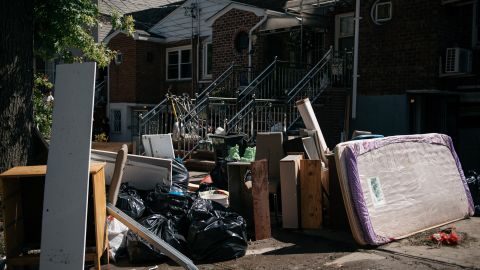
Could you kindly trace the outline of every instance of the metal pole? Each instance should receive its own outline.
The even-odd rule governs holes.
[[[352,119],[356,119],[357,91],[358,67],[358,61],[359,39],[359,34],[360,12],[360,0],[356,0],[356,8],[354,21],[355,23],[354,47],[354,57],[353,72],[352,93]]]

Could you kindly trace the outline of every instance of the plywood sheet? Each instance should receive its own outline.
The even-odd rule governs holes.
[[[55,88],[55,103],[53,113],[53,126],[47,165],[47,171],[45,183],[44,204],[42,227],[40,269],[46,270],[83,269],[84,265],[87,212],[88,187],[93,109],[96,63],[83,63],[81,64],[66,64],[57,66]]]
[[[268,179],[268,175],[267,160],[263,159],[263,160],[252,162],[252,189],[253,205],[253,209],[255,228],[255,239],[257,240],[266,239],[271,237],[270,213],[269,204]]]
[[[321,228],[323,215],[322,210],[322,163],[318,160],[300,160],[300,179],[301,213],[301,227],[305,229],[317,229]]]
[[[343,143],[336,147],[336,156],[342,190],[347,208],[347,212],[354,236],[359,243],[376,245],[385,243],[395,239],[399,239],[421,231],[466,217],[473,214],[473,205],[461,166],[449,136],[438,134],[420,135],[398,136],[392,137]]]

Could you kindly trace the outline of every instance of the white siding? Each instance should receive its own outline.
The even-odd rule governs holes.
[[[151,32],[165,37],[167,42],[172,42],[191,38],[192,34],[192,18],[185,13],[185,7],[190,7],[192,3],[198,2],[200,10],[200,17],[193,20],[193,33],[197,34],[198,21],[200,21],[200,36],[211,36],[212,32],[211,25],[212,22],[207,23],[206,20],[229,4],[232,1],[224,0],[188,0],[180,7],[171,13],[165,18],[150,29]]]

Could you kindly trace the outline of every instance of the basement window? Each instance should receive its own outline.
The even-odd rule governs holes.
[[[382,22],[391,20],[392,16],[392,3],[390,2],[379,2],[374,5],[374,18],[375,22]]]
[[[184,80],[192,78],[192,51],[190,46],[182,46],[184,47],[179,47],[167,49],[167,80]]]

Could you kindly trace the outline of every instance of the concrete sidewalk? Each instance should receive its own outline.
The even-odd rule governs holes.
[[[475,217],[450,224],[444,227],[456,226],[458,232],[467,236],[466,240],[456,247],[443,246],[439,247],[433,246],[426,242],[418,241],[418,235],[396,242],[374,248],[365,248],[357,246],[351,238],[342,233],[338,233],[330,231],[314,233],[293,232],[280,229],[274,229],[273,238],[249,243],[247,255],[239,259],[211,264],[198,264],[199,269],[311,269],[441,269],[480,269],[480,218]],[[159,264],[129,265],[127,260],[116,265],[111,265],[109,269],[182,269],[170,261]]]

